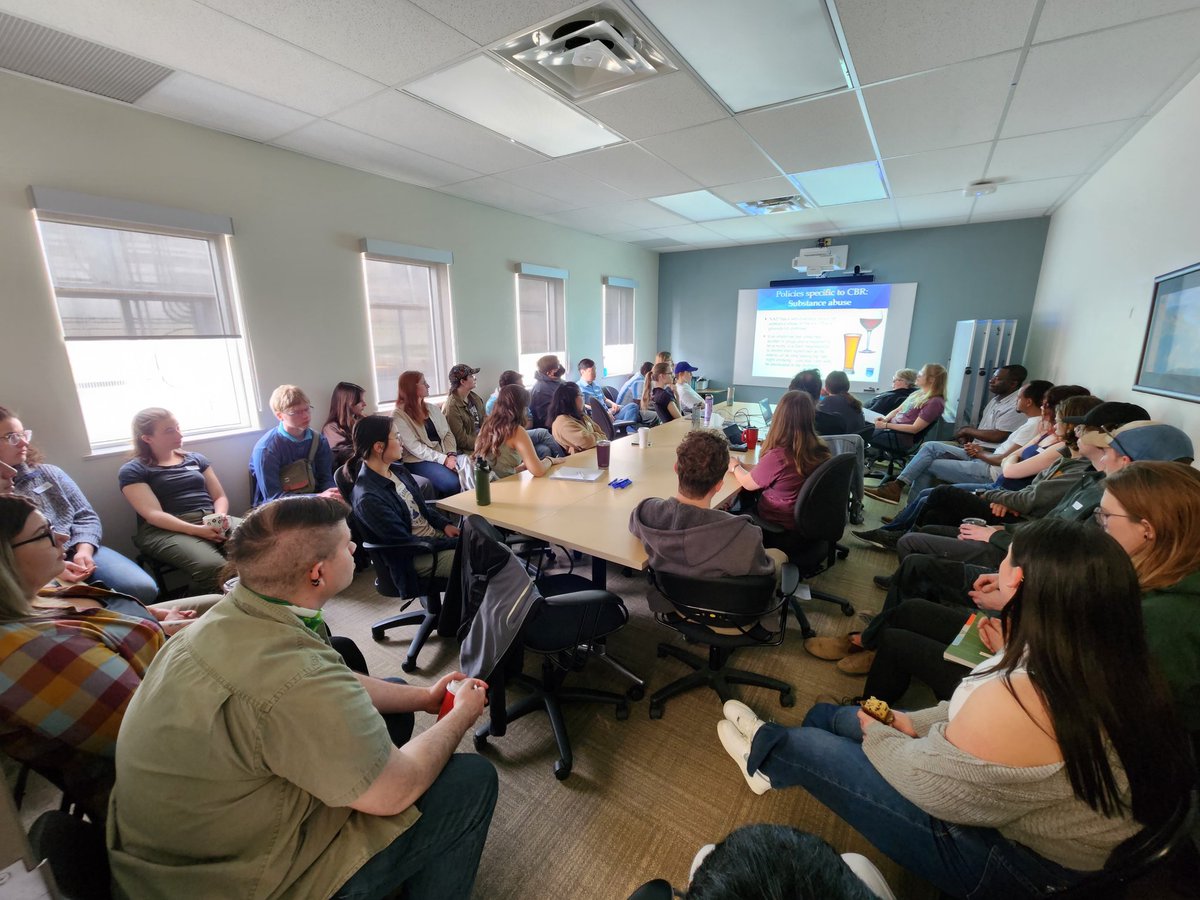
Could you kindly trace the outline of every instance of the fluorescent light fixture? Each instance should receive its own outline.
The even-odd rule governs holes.
[[[822,207],[882,199],[888,197],[877,162],[870,162],[793,174],[786,176],[817,205]]]
[[[549,156],[557,157],[613,144],[623,140],[620,136],[582,114],[557,97],[540,88],[488,56],[477,56],[408,85],[403,91],[427,101]]]
[[[816,95],[848,87],[840,52],[824,0],[758,0],[750,6],[719,0],[637,0],[638,9],[735,113],[788,100]]]
[[[740,211],[705,189],[690,192],[651,198],[651,201],[671,211],[695,221],[706,221],[733,218],[741,215]]]

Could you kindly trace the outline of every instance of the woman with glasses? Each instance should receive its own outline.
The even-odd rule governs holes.
[[[149,407],[136,414],[132,422],[133,440],[132,458],[120,468],[118,478],[122,493],[138,515],[134,544],[146,555],[170,565],[188,574],[190,593],[205,593],[218,589],[218,574],[225,564],[225,557],[220,548],[241,520],[228,516],[229,501],[208,459],[200,453],[182,450],[183,438],[178,421],[167,409]],[[227,516],[223,524],[205,524],[205,517],[215,513]]]
[[[331,395],[329,412],[321,432],[331,448],[334,469],[341,466],[353,455],[352,436],[354,424],[363,416],[366,405],[365,389],[358,384],[342,381],[337,383]]]
[[[460,479],[457,471],[458,463],[456,439],[441,409],[426,402],[430,386],[422,372],[410,370],[400,374],[398,381],[398,393],[393,414],[397,434],[402,444],[402,461],[410,472],[428,479],[432,483],[438,497],[445,497],[461,492]]]
[[[326,437],[310,428],[312,408],[309,398],[299,386],[287,384],[277,387],[271,394],[269,404],[279,422],[278,426],[265,433],[253,448],[250,464],[255,486],[253,504],[257,506],[270,500],[298,494],[318,494],[333,499],[341,499],[333,478],[332,452]]]
[[[38,450],[31,445],[33,432],[26,429],[14,413],[0,406],[0,464],[10,468],[11,491],[30,500],[57,529],[67,535],[65,546],[66,563],[58,578],[65,583],[83,583],[100,582],[116,591],[133,596],[145,604],[153,603],[158,596],[158,588],[151,576],[135,563],[124,556],[102,545],[102,526],[98,515],[71,477],[60,468],[44,463]]]

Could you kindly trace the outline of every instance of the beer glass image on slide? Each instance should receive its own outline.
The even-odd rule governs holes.
[[[856,371],[854,367],[859,351],[859,346],[862,336],[860,333],[847,333],[843,335],[844,343],[844,353],[843,370],[848,374],[852,374]]]

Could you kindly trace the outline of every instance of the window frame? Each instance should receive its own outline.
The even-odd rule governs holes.
[[[561,364],[570,370],[567,340],[567,309],[566,272],[524,265],[516,274],[514,282],[514,293],[517,331],[517,355],[519,361],[551,354],[557,355]],[[549,340],[561,335],[562,348],[548,347],[535,352],[525,353],[522,323],[522,303],[521,288],[523,280],[547,285],[546,334]],[[536,365],[526,372],[523,362],[518,362],[519,368],[531,384]],[[556,306],[558,310],[557,329],[553,327],[551,306]]]
[[[630,372],[637,371],[636,354],[636,322],[637,282],[630,279],[607,277],[603,279],[602,294],[602,319],[601,366],[604,377],[629,373],[617,371],[609,371],[608,358],[608,347],[629,346]],[[628,291],[629,305],[628,321],[629,339],[628,343],[610,344],[608,340],[610,290],[619,291]]]

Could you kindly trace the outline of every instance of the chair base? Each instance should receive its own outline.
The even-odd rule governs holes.
[[[414,672],[417,668],[417,658],[426,641],[436,626],[438,615],[422,609],[399,614],[377,622],[371,626],[371,638],[378,642],[384,639],[387,631],[394,628],[412,625],[419,625],[418,631],[411,641],[408,653],[401,667],[404,672]]]
[[[544,709],[550,722],[559,755],[554,765],[554,774],[559,781],[564,780],[570,775],[573,765],[573,755],[561,706],[563,701],[615,704],[617,720],[628,719],[629,705],[625,697],[616,693],[585,688],[561,688],[566,672],[556,671],[550,659],[543,661],[543,677],[541,681],[522,673],[510,676],[510,682],[519,683],[530,689],[530,694],[514,702],[505,709],[506,725],[533,712]],[[476,730],[474,737],[474,746],[477,751],[482,751],[491,736],[502,737],[504,731],[493,733],[491,722]]]
[[[645,696],[645,680],[639,677],[619,660],[609,653],[605,642],[601,640],[594,643],[593,655],[633,683],[631,687],[627,689],[625,696],[630,700],[639,701]]]
[[[658,643],[657,653],[660,658],[670,656],[679,660],[696,670],[657,691],[650,697],[649,714],[651,719],[661,719],[665,700],[699,687],[709,687],[717,694],[722,704],[734,698],[730,688],[731,683],[763,687],[780,692],[780,704],[784,707],[794,706],[795,699],[792,687],[785,682],[756,673],[725,666],[733,650],[710,646],[709,660],[705,660],[683,649],[667,643]]]

